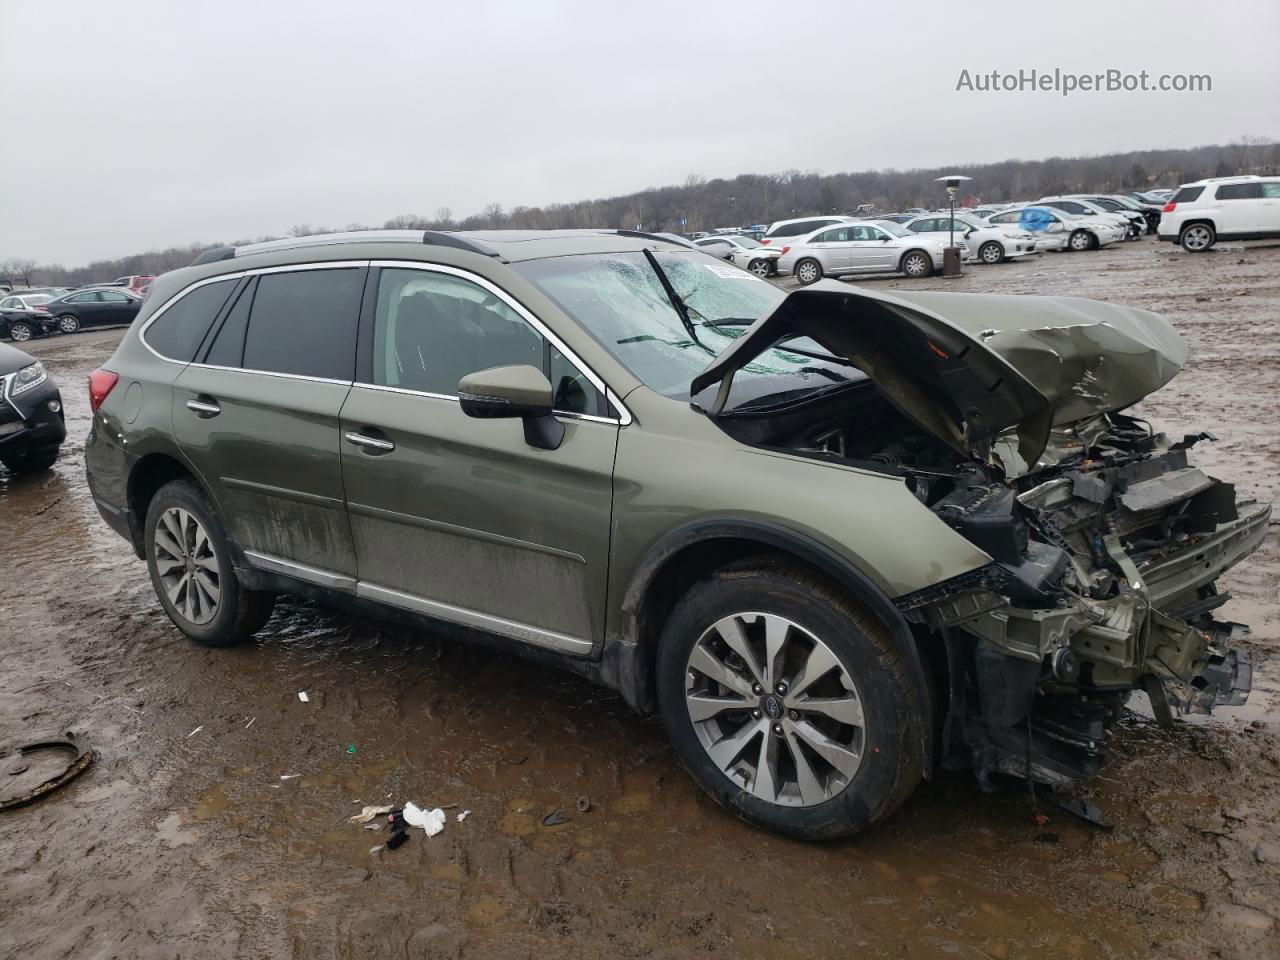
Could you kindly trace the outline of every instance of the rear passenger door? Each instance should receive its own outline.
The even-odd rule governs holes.
[[[1272,235],[1280,234],[1280,181],[1265,181],[1260,184],[1261,196],[1258,230],[1261,232]]]
[[[359,370],[341,417],[343,471],[359,572],[358,595],[563,652],[586,656],[603,633],[614,459],[620,423],[599,382],[530,314],[493,284],[472,274],[442,266],[391,262],[374,266],[377,296],[368,300],[362,322]],[[529,445],[520,419],[473,419],[464,415],[456,399],[458,381],[470,372],[523,363],[543,369],[554,387],[556,416],[566,426],[562,443],[554,451]]]
[[[1216,190],[1216,199],[1218,207],[1215,225],[1218,235],[1246,235],[1258,232],[1261,212],[1262,184],[1256,181],[1248,182],[1218,184]]]
[[[174,432],[182,448],[214,494],[230,536],[253,565],[330,587],[354,589],[355,555],[345,509],[339,446],[338,416],[354,377],[357,320],[367,271],[366,262],[338,262],[267,269],[244,275],[195,358],[175,381],[173,393]]]

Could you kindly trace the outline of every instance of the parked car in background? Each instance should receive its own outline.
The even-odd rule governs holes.
[[[1146,230],[1145,220],[1140,214],[1118,213],[1109,211],[1089,200],[1077,198],[1060,196],[1043,198],[1035,202],[1037,206],[1048,206],[1080,217],[1094,217],[1115,223],[1122,228],[1122,239],[1138,240]]]
[[[118,278],[109,285],[112,286],[124,287],[135,293],[139,292],[149,285],[154,281],[155,277],[151,275],[132,275]]]
[[[835,215],[829,215],[776,221],[770,226],[761,240],[761,244],[780,246],[795,238],[803,237],[821,228],[842,223],[856,222],[855,218]]]
[[[705,238],[694,242],[698,248],[726,260],[761,277],[767,277],[776,273],[776,263],[782,254],[782,247],[766,246],[756,240],[743,236],[728,235]]]
[[[142,302],[140,297],[123,289],[110,287],[74,291],[54,299],[43,305],[53,319],[57,330],[63,333],[75,333],[83,327],[130,323],[137,314]]]
[[[811,284],[825,277],[837,277],[865,273],[900,273],[913,278],[926,277],[942,269],[946,242],[931,236],[916,235],[889,221],[875,223],[856,222],[830,226],[788,243],[777,263],[778,275],[794,275],[801,285]],[[962,258],[968,255],[968,247],[963,240],[957,239]]]
[[[1209,178],[1180,187],[1163,209],[1158,237],[1163,241],[1178,242],[1187,252],[1202,252],[1211,248],[1220,239],[1245,240],[1280,238],[1280,177],[1243,176],[1227,178]]]
[[[897,223],[901,225],[906,223],[916,218],[916,215],[905,213],[891,213],[874,218],[879,221],[887,221]]]
[[[1061,210],[1039,205],[1028,206],[1001,211],[987,221],[995,225],[1020,227],[1036,237],[1038,249],[1042,252],[1069,250],[1075,252],[1097,249],[1123,239],[1128,226],[1121,226],[1112,221],[1103,221],[1096,217],[1078,217]]]
[[[10,308],[0,307],[0,338],[9,339],[15,342],[23,342],[50,332],[53,322],[49,314],[43,311],[34,309]]]
[[[24,290],[11,294],[0,299],[0,310],[14,310],[25,311],[34,310],[38,307],[42,307],[54,298],[54,294]]]
[[[926,215],[902,224],[904,229],[914,234],[930,236],[947,241],[952,235],[966,242],[969,252],[969,259],[988,264],[994,264],[1032,254],[1038,250],[1035,235],[1020,227],[990,223],[971,213],[956,213],[953,221],[951,215]]]
[[[61,397],[56,384],[39,361],[16,347],[0,344],[0,462],[12,473],[28,473],[46,469],[55,462],[66,433]]]
[[[1122,209],[1127,212],[1137,212],[1143,216],[1146,224],[1146,232],[1153,235],[1157,233],[1163,204],[1149,201],[1141,200],[1128,195],[1117,194],[1115,195],[1085,195],[1086,198],[1113,212],[1118,212]],[[1117,205],[1114,210],[1112,204]]]

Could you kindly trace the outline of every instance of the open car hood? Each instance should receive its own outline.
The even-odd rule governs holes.
[[[847,359],[865,372],[900,410],[948,445],[966,455],[990,461],[993,441],[1007,430],[1016,437],[1017,454],[1026,465],[1034,465],[1045,448],[1052,427],[1127,407],[1167,383],[1181,368],[1189,355],[1184,341],[1164,318],[1143,310],[1080,298],[950,293],[879,293],[833,281],[825,281],[791,292],[771,315],[759,319],[692,381],[692,394],[720,383],[712,416],[722,413],[734,373],[765,351],[789,339],[808,336],[828,352]]]

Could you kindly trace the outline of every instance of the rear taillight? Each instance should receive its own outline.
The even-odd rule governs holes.
[[[759,242],[763,245],[768,245],[770,242],[770,238],[762,238]]]
[[[789,246],[784,246],[781,251],[781,255],[785,255],[789,252],[790,248]]]
[[[119,380],[119,376],[114,372],[99,368],[91,372],[88,383],[89,389],[89,399],[91,412],[96,412],[112,390]]]
[[[1162,213],[1169,213],[1174,211],[1176,207],[1176,203],[1172,202],[1168,202],[1162,209]]]

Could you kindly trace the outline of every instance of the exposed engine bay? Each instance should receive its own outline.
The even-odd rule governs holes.
[[[1104,732],[1134,690],[1145,690],[1157,720],[1244,702],[1251,684],[1251,667],[1227,642],[1243,628],[1212,617],[1229,596],[1214,585],[1217,577],[1257,548],[1265,536],[1270,506],[1236,499],[1234,488],[1195,467],[1188,456],[1195,444],[1215,439],[1206,433],[1173,441],[1136,417],[1112,411],[1053,428],[1045,450],[1030,468],[1004,469],[998,437],[987,460],[971,459],[912,422],[868,379],[772,408],[728,411],[717,420],[723,429],[744,442],[900,477],[921,503],[991,558],[989,565],[895,599],[929,655],[944,658],[950,688],[941,729],[941,762],[950,767],[972,766],[983,781],[995,771],[1058,785],[1091,775],[1100,767]]]

